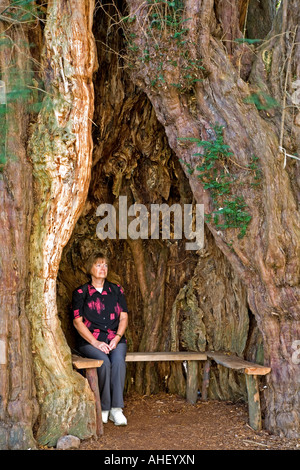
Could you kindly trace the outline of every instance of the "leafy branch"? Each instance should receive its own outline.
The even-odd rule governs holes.
[[[197,175],[203,185],[203,188],[210,191],[214,209],[210,214],[206,214],[206,221],[214,223],[217,229],[225,230],[231,228],[239,229],[238,239],[245,236],[247,228],[251,220],[251,216],[247,209],[247,205],[242,196],[236,196],[233,192],[233,186],[235,179],[226,168],[226,163],[230,160],[233,155],[228,145],[224,143],[222,126],[214,126],[215,138],[213,141],[206,141],[195,138],[180,138],[179,140],[189,141],[197,143],[203,150],[192,155],[200,158],[194,169],[188,162],[187,164],[181,160],[187,167],[187,172],[192,175],[196,169]],[[252,162],[248,169],[254,171],[257,185],[261,175],[257,165],[257,159],[253,157]]]

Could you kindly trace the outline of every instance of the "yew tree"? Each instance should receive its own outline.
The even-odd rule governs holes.
[[[47,6],[25,1],[1,1],[1,85],[5,85],[5,98],[2,103],[1,156],[1,358],[1,405],[0,447],[6,449],[34,448],[37,442],[55,444],[59,436],[72,431],[80,437],[92,436],[95,431],[95,408],[93,395],[83,377],[72,371],[70,350],[62,332],[56,311],[56,278],[62,250],[70,235],[87,193],[90,175],[92,145],[91,128],[93,109],[93,89],[92,78],[95,62],[92,32],[93,2],[50,2]]]
[[[0,108],[1,272],[0,371],[0,448],[33,448],[36,443],[54,445],[61,434],[70,433],[86,439],[96,433],[94,399],[85,379],[72,369],[70,348],[58,317],[57,281],[60,267],[70,293],[78,280],[68,264],[69,248],[77,236],[82,242],[86,216],[95,201],[112,202],[112,194],[139,194],[153,203],[150,183],[142,187],[143,167],[150,171],[156,165],[162,175],[161,192],[168,201],[167,181],[172,170],[184,201],[187,194],[205,208],[206,243],[219,249],[213,262],[225,267],[219,275],[233,299],[240,295],[239,307],[228,315],[228,321],[234,327],[246,322],[247,310],[244,293],[263,340],[264,362],[272,368],[265,385],[265,428],[292,438],[299,437],[299,363],[297,349],[300,338],[299,287],[300,242],[299,193],[300,9],[298,0],[123,0],[108,2],[85,0],[52,0],[48,2],[19,0],[1,0],[0,61],[1,71]],[[147,250],[140,240],[127,240],[138,286],[128,304],[140,303],[144,314],[140,347],[155,348],[166,306],[164,296],[169,288],[167,280],[170,245],[154,242]],[[194,286],[203,278],[202,298],[214,299],[214,291],[209,285],[211,266],[200,252],[201,263],[195,271]],[[171,335],[176,343],[177,318],[175,310],[171,321]],[[159,306],[148,294],[149,290],[158,292]],[[229,265],[243,286],[231,280]],[[181,259],[174,271],[187,270]],[[114,152],[117,142],[123,144],[123,152]],[[114,174],[112,192],[106,182]],[[144,378],[141,373],[137,379],[142,390]],[[192,304],[196,306],[196,296],[191,292]],[[207,328],[201,347],[205,348]],[[156,160],[148,156],[157,151]],[[156,252],[158,262],[152,270]],[[167,171],[163,164],[171,160]]]
[[[264,341],[264,361],[272,368],[267,387],[266,427],[272,431],[281,431],[291,437],[299,434],[299,365],[293,358],[295,343],[300,337],[299,282],[299,246],[300,242],[299,195],[299,105],[300,9],[298,1],[260,2],[211,0],[163,1],[150,1],[128,0],[128,15],[124,18],[129,48],[130,69],[135,81],[147,94],[166,133],[169,144],[183,165],[196,201],[205,205],[206,223],[216,242],[246,286],[249,305],[255,316]]]

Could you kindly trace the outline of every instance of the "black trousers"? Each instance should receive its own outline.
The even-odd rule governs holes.
[[[125,382],[126,368],[125,358],[127,349],[127,343],[118,343],[117,347],[108,354],[106,354],[89,344],[80,346],[79,350],[85,357],[103,360],[102,366],[97,369],[98,374],[99,388],[102,411],[110,410],[112,408],[123,408],[124,404],[123,395]]]

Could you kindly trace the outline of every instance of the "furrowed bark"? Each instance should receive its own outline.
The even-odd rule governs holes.
[[[28,240],[30,233],[32,210],[32,183],[31,166],[27,159],[25,146],[27,127],[29,120],[27,110],[28,101],[24,98],[17,101],[10,98],[14,92],[18,92],[22,89],[28,91],[31,55],[29,46],[28,27],[20,24],[11,24],[2,20],[0,24],[0,33],[2,44],[0,50],[1,79],[4,84],[7,98],[5,114],[1,102],[1,130],[0,196],[1,200],[0,227],[0,340],[0,449],[34,449],[36,444],[33,435],[32,428],[37,417],[38,411],[33,375],[30,335],[30,327],[26,310],[29,265],[28,258]],[[1,10],[4,5],[0,3]]]
[[[66,433],[74,434],[81,438],[86,438],[95,434],[95,405],[93,396],[86,381],[76,372],[72,371],[71,354],[61,329],[57,314],[56,295],[56,279],[62,251],[70,236],[86,199],[90,178],[92,147],[91,131],[94,96],[92,78],[95,65],[95,55],[92,31],[92,22],[94,3],[88,0],[82,2],[54,0],[48,3],[47,19],[44,33],[45,43],[43,57],[45,88],[46,97],[30,142],[30,151],[34,172],[35,208],[31,238],[30,263],[31,270],[29,307],[38,398],[40,405],[40,416],[37,437],[38,442],[42,444],[54,445],[60,436]]]
[[[186,1],[182,18],[187,19],[185,41],[188,46],[185,50],[191,61],[201,60],[204,69],[202,78],[186,91],[178,91],[180,68],[169,65],[179,54],[179,43],[163,41],[164,36],[152,30],[152,35],[145,33],[149,32],[150,16],[149,6],[138,0],[128,0],[129,16],[134,18],[129,29],[134,34],[135,58],[147,48],[150,60],[142,61],[132,59],[132,75],[136,83],[146,92],[167,135],[170,146],[183,163],[183,169],[188,164],[195,168],[193,155],[200,151],[196,143],[180,141],[180,137],[210,141],[214,139],[213,127],[217,124],[224,126],[224,140],[229,146],[234,155],[225,164],[238,181],[247,180],[252,156],[258,157],[262,175],[261,184],[254,189],[249,183],[235,187],[236,194],[244,198],[252,218],[245,237],[240,239],[234,229],[220,231],[211,223],[207,223],[218,247],[222,250],[247,288],[249,304],[255,316],[264,339],[265,363],[274,366],[268,380],[266,418],[268,429],[294,437],[299,436],[299,395],[295,392],[299,379],[299,373],[291,360],[292,343],[299,338],[299,268],[300,220],[297,206],[299,190],[299,166],[289,160],[285,168],[280,146],[291,153],[299,150],[299,114],[295,105],[285,106],[287,93],[292,93],[299,66],[299,27],[299,7],[296,1],[283,2],[270,35],[258,50],[257,59],[252,56],[249,64],[249,48],[239,43],[232,43],[230,48],[225,44],[223,24],[231,24],[230,34],[226,29],[226,37],[234,41],[236,37],[234,31],[239,21],[238,10],[233,7],[228,20],[226,3],[209,0]],[[186,172],[196,201],[205,205],[205,212],[211,212],[212,204],[210,190],[205,190],[197,175]],[[260,97],[271,95],[281,104],[278,108],[257,107],[252,100],[255,93]],[[279,356],[281,368],[286,378],[284,394],[277,376],[280,367],[276,366]],[[278,326],[274,329],[272,318],[278,315]],[[161,53],[159,57],[155,49],[155,40]],[[286,407],[282,408],[282,395],[285,396]],[[278,66],[281,72],[279,83],[278,78]],[[269,329],[275,333],[275,337],[269,334]],[[273,344],[281,345],[278,351]],[[164,21],[162,11],[160,19]]]

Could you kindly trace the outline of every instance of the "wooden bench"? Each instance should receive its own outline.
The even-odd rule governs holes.
[[[196,403],[198,392],[198,361],[207,361],[207,354],[200,352],[187,352],[181,351],[179,352],[131,352],[127,353],[126,358],[126,362],[150,362],[171,361],[169,362],[178,361],[187,361],[187,371],[186,394],[186,398],[188,402],[192,403]]]
[[[260,398],[258,380],[258,376],[266,375],[272,371],[270,367],[257,364],[244,360],[234,355],[218,352],[207,352],[207,359],[204,365],[202,393],[202,399],[207,399],[207,391],[209,383],[210,367],[211,360],[215,361],[218,364],[245,374],[248,399],[249,424],[254,430],[258,430],[262,429]]]
[[[256,430],[261,430],[261,412],[258,382],[258,376],[265,375],[272,370],[268,367],[246,361],[236,356],[222,352],[207,351],[205,352],[189,352],[179,351],[177,352],[128,352],[126,356],[126,362],[153,362],[166,361],[170,362],[177,361],[187,361],[187,367],[186,400],[192,404],[196,403],[198,395],[198,361],[204,361],[201,400],[207,400],[207,392],[209,384],[211,361],[213,361],[220,365],[237,371],[245,374],[248,398],[249,419],[249,423],[252,428]],[[87,380],[92,383],[91,387],[95,394],[96,401],[98,399],[95,390],[95,382],[98,386],[97,374],[91,371],[98,365],[92,365],[101,362],[89,358],[87,371],[90,370],[89,376],[93,377]],[[101,434],[103,434],[103,429],[101,415],[101,405],[95,403],[98,408],[97,415],[100,416],[102,429]],[[73,361],[75,368],[85,368],[84,363],[84,358],[81,358],[80,367]]]

